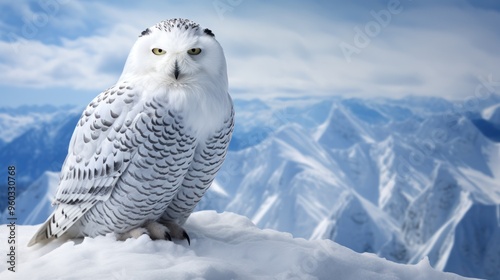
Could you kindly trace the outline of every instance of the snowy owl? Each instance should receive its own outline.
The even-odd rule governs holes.
[[[227,70],[223,50],[211,31],[187,19],[170,19],[159,23],[143,31],[132,48],[118,82],[95,98],[84,110],[71,138],[66,159],[62,167],[59,184],[54,203],[56,207],[53,213],[32,238],[28,246],[49,241],[62,236],[70,238],[103,235],[114,232],[120,240],[147,234],[153,239],[190,239],[182,226],[213,181],[225,157],[233,129],[233,104],[228,92]]]

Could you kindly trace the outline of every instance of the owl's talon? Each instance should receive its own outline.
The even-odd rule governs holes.
[[[167,232],[165,232],[165,240],[172,241],[172,239],[169,233]]]
[[[161,221],[161,225],[167,227],[171,238],[181,240],[187,240],[188,244],[189,246],[190,244],[190,238],[186,231],[180,226],[176,223],[172,221]]]
[[[172,241],[171,236],[169,228],[164,225],[157,222],[149,222],[145,227],[148,231],[151,238],[151,239],[156,240],[167,240]]]
[[[190,240],[189,236],[186,231],[183,231],[183,237],[185,238],[182,238],[187,240],[189,247],[190,245]]]

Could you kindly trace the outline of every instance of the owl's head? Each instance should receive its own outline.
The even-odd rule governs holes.
[[[169,19],[161,22],[143,31],[131,50],[128,57],[120,80],[128,80],[140,77],[145,77],[150,80],[157,82],[163,85],[175,87],[215,83],[221,84],[227,88],[227,70],[223,51],[211,30],[201,27],[193,21],[185,19]]]

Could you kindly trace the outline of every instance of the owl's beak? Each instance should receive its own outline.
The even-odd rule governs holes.
[[[177,80],[180,73],[180,70],[179,69],[177,60],[175,61],[174,70],[174,76],[176,80]]]

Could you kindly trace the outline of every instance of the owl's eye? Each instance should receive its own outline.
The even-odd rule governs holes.
[[[155,55],[161,55],[166,54],[166,51],[160,48],[153,48],[152,51]]]
[[[193,55],[197,55],[201,53],[201,49],[199,48],[191,48],[193,49],[189,49],[187,52],[188,54]]]

